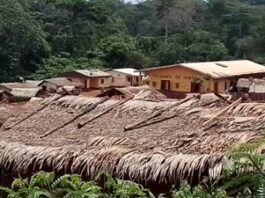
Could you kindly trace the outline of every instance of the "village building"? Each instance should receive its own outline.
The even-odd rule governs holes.
[[[28,82],[19,82],[5,83],[1,83],[0,86],[0,101],[3,102],[16,102],[25,101],[30,99],[33,97],[38,97],[43,96],[43,93],[40,87],[38,87],[38,85],[32,81],[30,83]]]
[[[127,86],[129,87],[125,87],[119,88],[115,87],[107,90],[95,96],[100,97],[104,97],[108,96],[109,98],[116,99],[126,99],[134,97],[134,99],[140,99],[147,98],[147,96],[149,100],[166,100],[167,98],[167,97],[158,91],[149,87],[150,86]]]
[[[77,88],[81,86],[80,84],[73,82],[72,82],[66,78],[62,77],[58,77],[60,78],[56,78],[46,79],[44,80],[37,86],[42,87],[42,90],[48,92],[55,93],[59,88],[64,87],[70,87]]]
[[[122,68],[118,69],[114,69],[110,71],[107,72],[112,76],[112,80],[111,85],[113,87],[120,87],[135,86],[139,86],[140,73],[138,70],[131,68]]]
[[[111,76],[110,74],[105,72],[98,69],[95,69],[91,70],[75,70],[63,73],[61,76],[66,78],[72,82],[79,83],[82,89],[82,90],[97,89],[106,88],[111,87]]]
[[[10,94],[15,98],[17,98],[19,101],[19,98],[23,100],[26,99],[24,100],[31,99],[33,97],[41,97],[43,94],[42,90],[39,88],[13,88]]]
[[[149,85],[154,88],[165,92],[169,91],[184,93],[196,93],[219,92],[223,92],[227,91],[230,87],[235,87],[238,79],[242,77],[245,78],[253,77],[254,78],[261,78],[265,76],[265,66],[246,60],[237,60],[235,61],[204,62],[198,63],[185,63],[177,64],[166,66],[150,68],[143,70],[145,74],[149,76],[150,80]]]
[[[239,92],[258,93],[265,93],[265,79],[246,78],[240,78],[237,83],[237,88]]]
[[[13,90],[11,89],[18,88],[36,88],[37,86],[30,84],[26,82],[13,82],[11,83],[0,83],[0,90],[1,90],[5,91],[9,93]]]
[[[37,87],[44,81],[42,80],[27,80],[24,82],[32,86],[33,87]]]

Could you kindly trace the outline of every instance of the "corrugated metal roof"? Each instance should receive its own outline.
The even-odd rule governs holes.
[[[105,72],[98,69],[95,69],[91,70],[76,70],[74,71],[88,77],[110,77],[111,75]]]
[[[33,86],[27,83],[23,82],[14,82],[12,83],[0,83],[0,85],[7,88],[8,89],[12,90],[14,88],[33,88]]]
[[[59,78],[53,78],[44,80],[40,85],[45,82],[48,82],[53,84],[57,86],[79,86],[79,84],[74,82],[69,81],[67,78],[61,77],[57,77]]]
[[[29,98],[35,97],[40,90],[39,88],[13,88],[10,94],[16,97]]]
[[[137,70],[132,68],[120,68],[118,69],[114,69],[112,70],[118,72],[128,75],[135,76],[139,76],[140,74],[141,73]]]
[[[248,60],[237,60],[233,61],[227,61],[209,62],[189,63],[183,63],[172,65],[160,67],[149,68],[144,70],[145,71],[152,71],[152,70],[168,68],[175,67],[183,67],[197,71],[204,74],[209,74],[211,77],[216,78],[222,78],[236,76],[248,74],[250,74],[265,73],[265,66],[256,63]]]
[[[26,80],[25,82],[30,85],[34,87],[37,87],[44,81],[40,80]]]

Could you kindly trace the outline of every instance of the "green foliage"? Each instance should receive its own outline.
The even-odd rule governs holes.
[[[1,1],[0,4],[0,62],[1,66],[0,68],[0,72],[6,75],[0,75],[0,81],[15,80],[21,75],[24,75],[29,72],[34,72],[38,67],[41,62],[41,59],[46,56],[49,50],[49,46],[47,42],[44,37],[44,33],[35,19],[27,13],[19,2],[12,0],[8,1]]]
[[[110,175],[107,175],[103,173],[96,178],[96,180],[101,187],[102,185],[102,190],[107,197],[112,198],[132,198],[136,197],[143,198],[148,198],[148,197],[152,198],[154,196],[149,191],[143,188],[143,186],[142,186],[130,181],[125,181],[112,178]]]
[[[187,52],[192,57],[190,58],[194,61],[201,61],[208,60],[206,61],[222,60],[226,58],[228,54],[228,51],[223,43],[217,39],[216,39],[208,32],[200,31],[198,32],[194,32],[191,37],[192,42],[188,47]]]
[[[103,173],[97,176],[94,181],[86,182],[81,179],[79,175],[64,175],[60,177],[57,177],[52,173],[39,172],[30,178],[24,179],[15,179],[12,184],[10,189],[5,187],[0,187],[0,192],[6,193],[7,198],[57,198],[61,197],[66,198],[154,198],[155,196],[148,190],[142,186],[130,181],[120,180]],[[181,187],[180,189],[172,191],[172,193],[166,197],[177,198],[193,198],[197,197],[204,198],[228,198],[228,197],[225,191],[220,189],[214,190],[210,192],[200,186],[192,187],[185,183]],[[161,198],[165,196],[161,195],[157,196]]]
[[[55,76],[61,73],[72,70],[77,68],[80,69],[95,68],[99,68],[103,67],[103,64],[101,60],[94,58],[89,58],[91,59],[85,58],[75,58],[59,57],[55,57],[53,56],[48,59],[45,60],[43,66],[38,70],[36,72],[33,76],[33,78],[37,79],[41,79],[50,78]]]
[[[144,67],[148,65],[148,62],[150,65],[151,59],[146,56],[138,49],[137,50],[137,46],[140,43],[136,40],[129,37],[123,37],[111,36],[101,40],[100,45],[100,49],[102,50],[102,54],[104,54],[102,57],[106,64],[113,68],[128,67],[138,68],[139,69]],[[141,46],[142,48],[146,48],[142,50],[147,50],[146,44],[145,46]]]
[[[264,138],[258,141],[251,143],[241,145],[233,149],[229,154],[230,157],[224,167],[222,175],[222,179],[220,179],[220,187],[225,190],[231,195],[238,194],[238,197],[264,197],[265,193],[265,175],[264,171],[265,167],[265,159],[264,155],[260,154],[259,153],[264,144]]]
[[[137,198],[148,198],[155,197],[147,190],[146,190],[141,186],[129,181],[125,181],[114,179],[108,175],[102,173],[96,180],[100,183],[94,182],[87,182],[83,181],[79,175],[64,175],[58,178],[52,173],[39,172],[30,178],[24,179],[15,179],[12,184],[10,189],[5,187],[0,187],[0,191],[6,193],[8,198],[57,198],[61,197],[66,198]],[[102,180],[103,182],[98,181]]]
[[[39,172],[30,178],[24,179],[19,178],[14,180],[10,188],[0,187],[0,191],[4,196],[3,191],[8,198],[25,198],[29,197],[36,198],[57,198],[61,197],[68,198],[154,198],[155,196],[148,190],[142,186],[130,181],[120,180],[103,173],[96,177],[94,181],[87,182],[82,180],[79,175],[64,175],[60,177],[57,177],[52,173]],[[159,198],[223,198],[234,197],[241,198],[264,197],[265,193],[265,176],[261,168],[264,167],[264,157],[252,154],[250,155],[242,154],[238,154],[230,160],[233,162],[234,169],[231,168],[226,170],[228,174],[223,173],[223,179],[213,185],[210,189],[205,186],[194,186],[192,187],[186,183],[182,184],[179,189],[172,190],[167,196],[162,195],[158,195]]]
[[[265,65],[265,11],[265,4],[260,0],[210,0],[206,1],[198,0],[150,0],[135,4],[126,3],[121,0],[20,0],[0,1],[0,72],[6,74],[0,76],[0,81],[18,80],[20,76],[27,77],[43,78],[56,76],[59,72],[74,68],[103,67],[109,68],[130,67],[138,68],[182,62],[234,59],[250,59]]]
[[[191,188],[189,185],[185,184],[177,191],[173,192],[172,197],[173,198],[209,198],[228,198],[228,196],[224,190],[219,190],[221,189],[215,190],[217,191],[207,192],[206,190],[199,186],[194,188]]]

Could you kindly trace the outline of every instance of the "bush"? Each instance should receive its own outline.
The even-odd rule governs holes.
[[[1,192],[6,195],[7,198],[57,198],[61,197],[66,198],[138,198],[149,198],[154,196],[148,191],[143,188],[143,187],[132,182],[119,180],[113,178],[105,174],[101,174],[95,181],[87,182],[83,181],[79,175],[65,175],[58,178],[52,173],[39,172],[30,178],[24,179],[19,178],[14,180],[10,188],[0,187]]]

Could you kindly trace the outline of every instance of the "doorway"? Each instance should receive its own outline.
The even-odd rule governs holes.
[[[161,90],[170,90],[170,81],[168,80],[161,80]]]
[[[200,83],[191,82],[191,93],[200,93],[200,89],[201,85]]]
[[[214,92],[216,92],[217,94],[218,90],[218,82],[215,82],[214,85]]]

